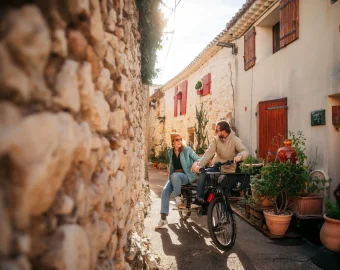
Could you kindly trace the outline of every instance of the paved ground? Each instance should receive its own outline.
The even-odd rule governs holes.
[[[160,218],[160,197],[162,189],[167,180],[166,172],[149,167],[149,174],[152,202],[152,208],[145,221],[146,233],[151,240],[153,253],[158,254],[161,259],[161,269],[244,269],[248,270],[257,269],[261,270],[282,269],[304,269],[308,270],[319,269],[311,260],[314,255],[319,248],[305,240],[270,240],[247,223],[239,218],[236,219],[237,225],[237,236],[236,243],[230,252],[222,252],[213,245],[209,235],[206,223],[206,216],[199,217],[195,214],[186,221],[179,220],[179,214],[174,211],[170,211],[168,218],[169,225],[165,228],[160,230],[153,230]]]

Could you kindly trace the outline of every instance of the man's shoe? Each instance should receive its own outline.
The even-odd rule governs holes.
[[[159,229],[168,224],[167,220],[163,220],[161,219],[158,224],[155,228],[155,229]]]
[[[191,205],[191,208],[199,208],[204,204],[204,200],[202,199],[200,199],[196,197],[194,201]]]

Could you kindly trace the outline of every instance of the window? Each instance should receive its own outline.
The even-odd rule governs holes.
[[[203,84],[203,88],[202,95],[203,96],[207,95],[211,93],[211,73],[209,73],[205,75],[202,80]]]
[[[290,43],[299,38],[299,0],[281,0],[280,3],[280,23],[281,21],[280,28],[280,46],[281,48],[288,45]]]
[[[247,70],[254,66],[255,64],[256,59],[255,52],[255,37],[256,33],[255,31],[255,27],[253,27],[245,34],[244,39],[244,69]]]
[[[179,85],[175,87],[174,100],[174,117],[176,117],[179,115],[184,115],[186,114],[187,98],[187,80],[185,80]]]
[[[273,38],[273,54],[280,50],[280,22],[276,23],[272,28]]]

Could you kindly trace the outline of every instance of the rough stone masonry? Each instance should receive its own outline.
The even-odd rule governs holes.
[[[138,22],[138,11],[134,0],[47,0],[25,1],[5,1],[1,4],[0,23],[0,269],[128,269],[150,264],[140,246],[143,242],[143,221],[149,198],[147,178],[145,167],[145,131],[147,91],[141,82]]]

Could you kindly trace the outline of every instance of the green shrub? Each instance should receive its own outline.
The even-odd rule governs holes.
[[[333,219],[340,220],[340,203],[336,203],[330,200],[327,200],[326,205],[326,216]]]

